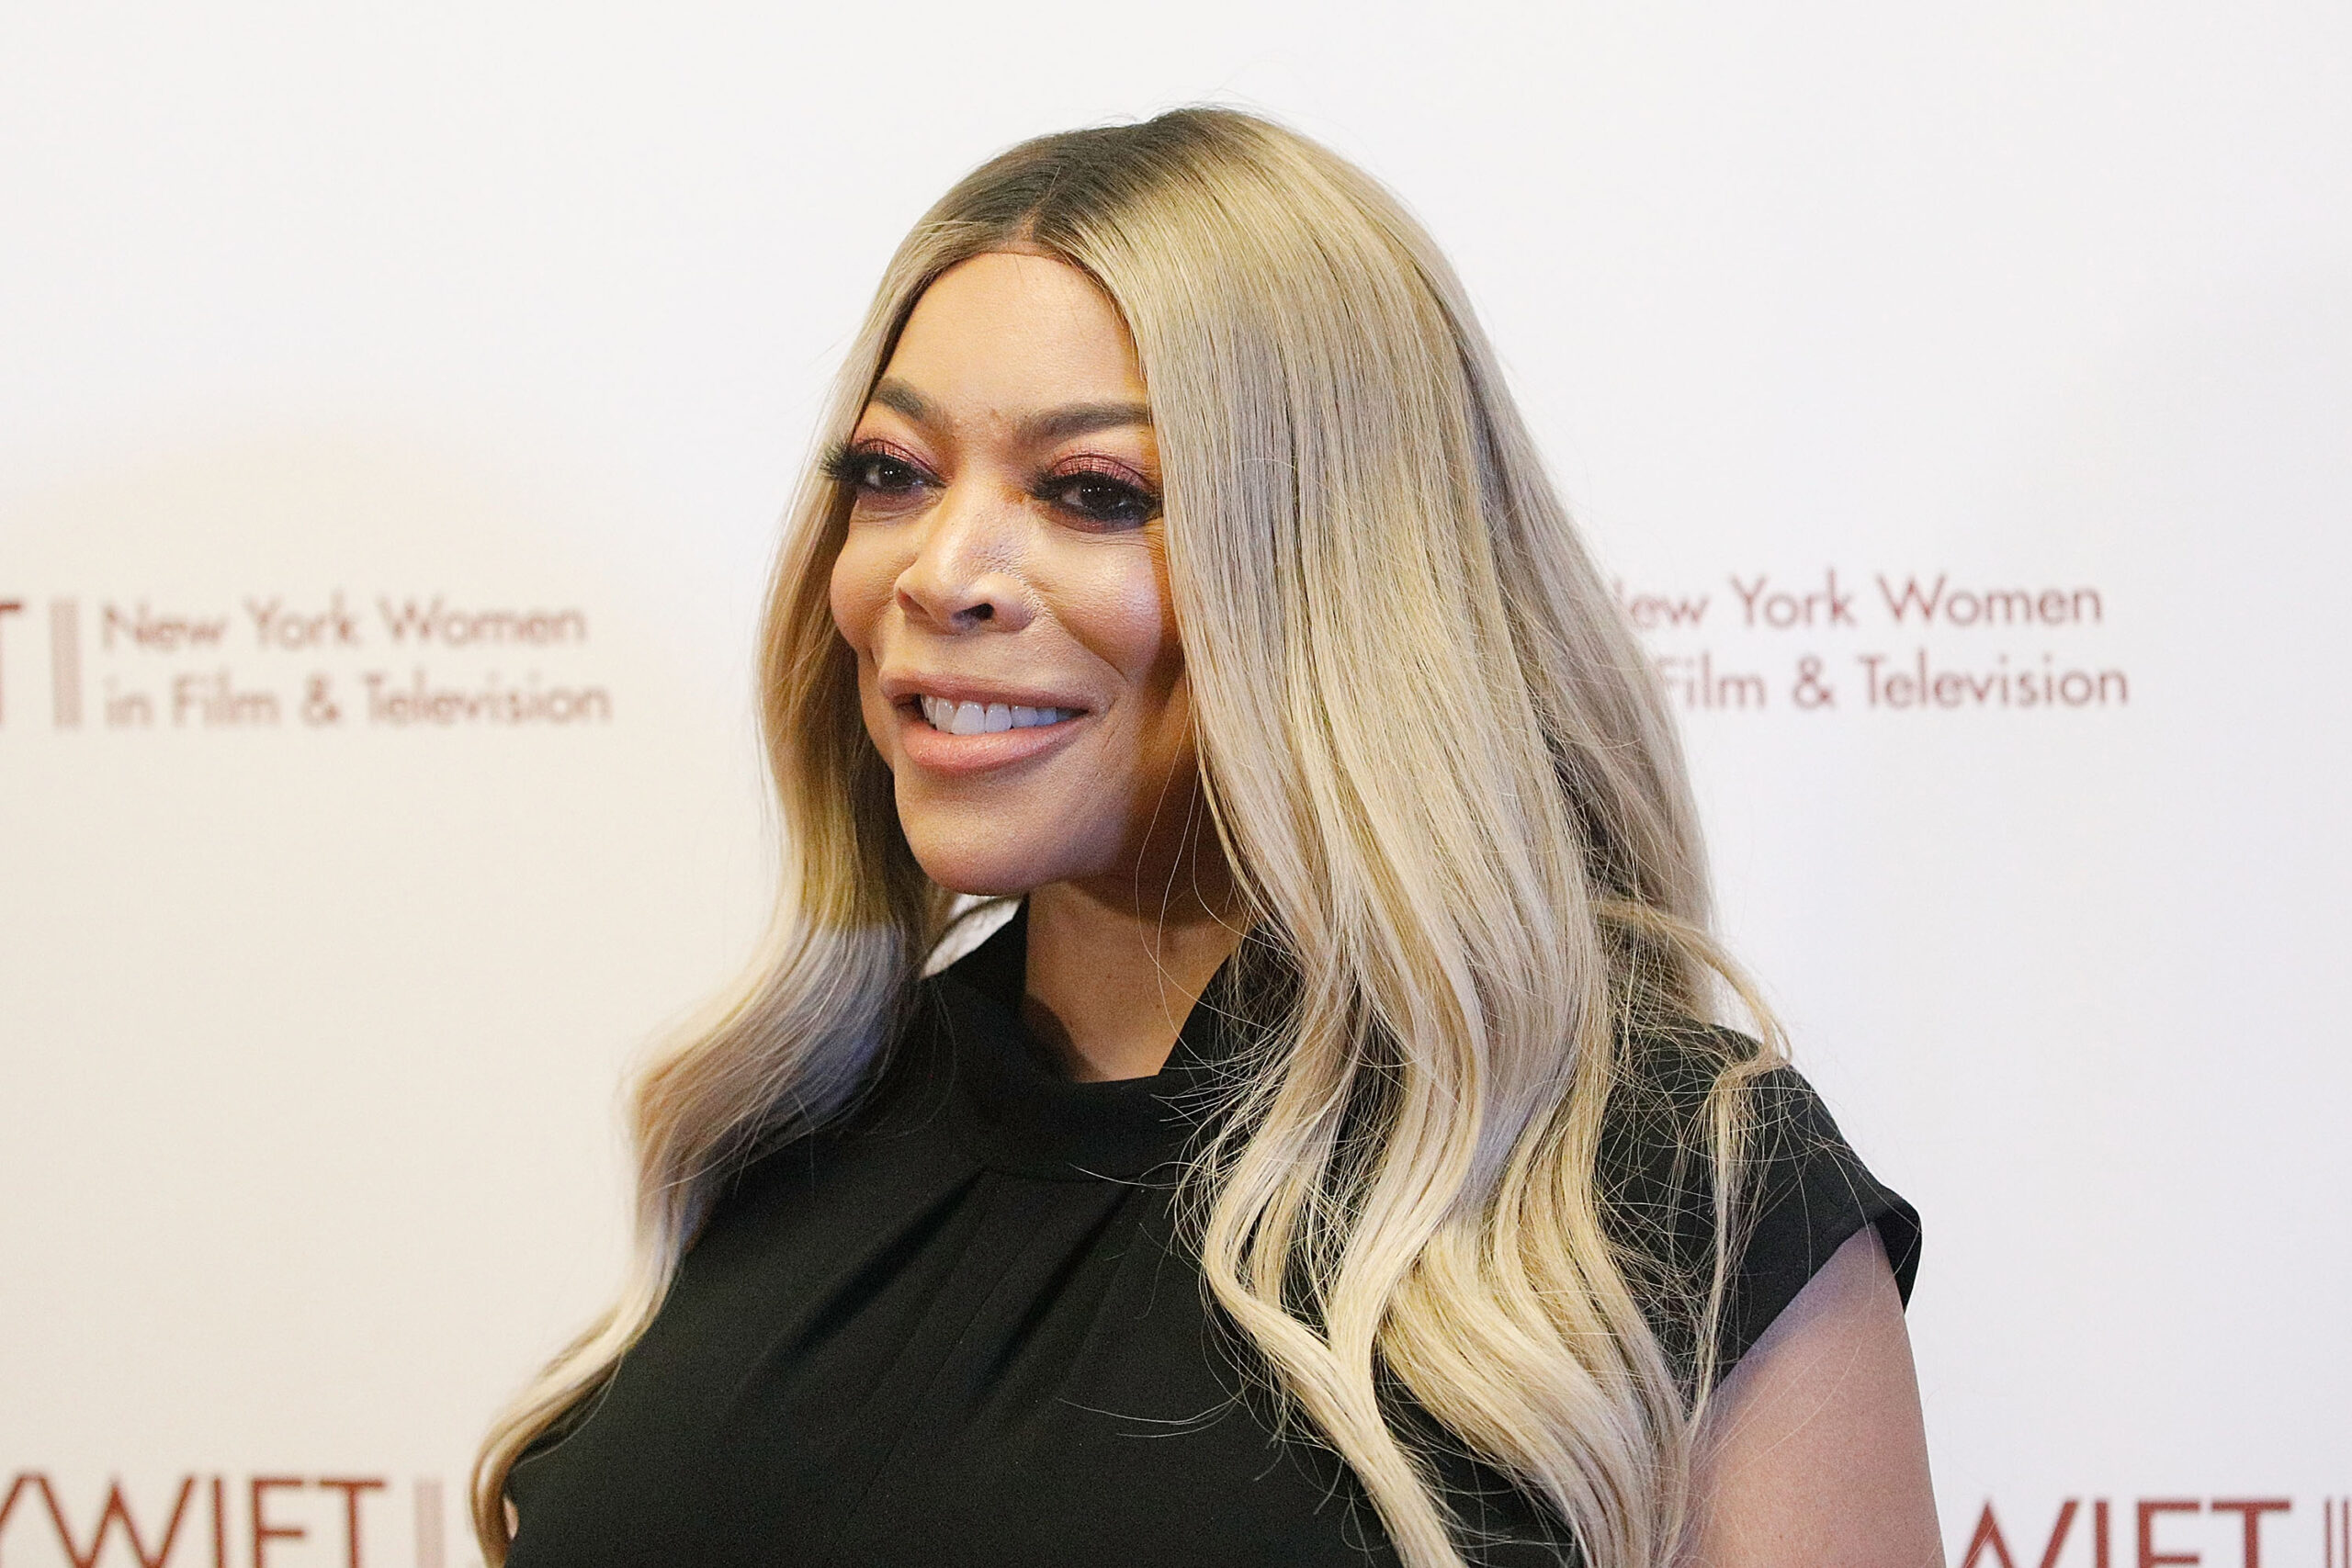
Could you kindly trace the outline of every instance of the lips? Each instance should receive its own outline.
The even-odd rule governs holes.
[[[950,776],[979,773],[1035,759],[1059,749],[1082,728],[1090,710],[1054,692],[980,683],[968,678],[893,672],[879,680],[880,690],[899,714],[898,755],[922,772]]]

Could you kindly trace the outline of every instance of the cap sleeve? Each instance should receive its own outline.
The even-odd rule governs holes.
[[[1904,1303],[1909,1300],[1918,1265],[1921,1234],[1917,1210],[1874,1177],[1843,1136],[1818,1092],[1794,1069],[1781,1067],[1760,1076],[1749,1087],[1752,1114],[1742,1230],[1718,1339],[1719,1364],[1725,1370],[1750,1348],[1842,1245],[1868,1224],[1876,1224]],[[1705,1100],[1718,1074],[1756,1047],[1727,1030],[1696,1031],[1649,1041],[1631,1055],[1629,1074],[1611,1100],[1598,1168],[1604,1217],[1669,1354],[1687,1368],[1695,1359],[1695,1333],[1674,1303],[1712,1275],[1715,1199],[1705,1134]]]
[[[1727,1365],[1752,1346],[1838,1248],[1869,1224],[1877,1227],[1904,1303],[1910,1300],[1918,1263],[1921,1233],[1919,1217],[1910,1203],[1876,1179],[1844,1138],[1818,1093],[1793,1069],[1780,1068],[1759,1080],[1749,1205],[1750,1227],[1739,1262],[1723,1336],[1723,1357]]]

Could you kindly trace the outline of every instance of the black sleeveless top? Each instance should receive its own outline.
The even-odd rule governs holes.
[[[1157,1568],[1357,1568],[1397,1560],[1348,1469],[1294,1418],[1283,1435],[1238,1337],[1211,1306],[1170,1209],[1171,1175],[1215,1096],[1216,1064],[1230,1049],[1214,1006],[1195,1008],[1165,1069],[1153,1078],[1080,1084],[1057,1075],[1019,1021],[1025,922],[1020,918],[922,987],[906,1032],[872,1096],[844,1122],[752,1163],[714,1209],[655,1321],[603,1389],[515,1466],[509,1489],[520,1515],[511,1568],[1050,1568],[1062,1564]],[[1917,1216],[1862,1168],[1808,1086],[1785,1069],[1767,1078],[1754,1224],[1723,1336],[1726,1361],[1745,1351],[1840,1244],[1875,1222],[1906,1301],[1917,1262]],[[1710,1075],[1670,1043],[1645,1054],[1652,1070],[1611,1118],[1600,1178],[1616,1224],[1652,1228],[1645,1247],[1699,1265],[1712,1244],[1703,1176],[1677,1150],[1671,1119],[1694,1113]],[[1404,1412],[1430,1450],[1474,1562],[1515,1568],[1579,1561],[1564,1531],[1539,1506]]]

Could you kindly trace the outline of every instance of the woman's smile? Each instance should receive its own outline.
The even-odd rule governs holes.
[[[897,716],[897,756],[913,767],[942,775],[970,775],[1030,761],[1059,750],[1076,737],[1091,710],[1072,700],[1052,701],[1031,687],[947,676],[884,676],[877,684],[891,700]]]

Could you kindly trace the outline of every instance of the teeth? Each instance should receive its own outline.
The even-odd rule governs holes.
[[[925,694],[919,699],[919,706],[927,722],[941,731],[960,736],[999,732],[1049,725],[1075,716],[1078,710],[995,704],[959,703]]]

